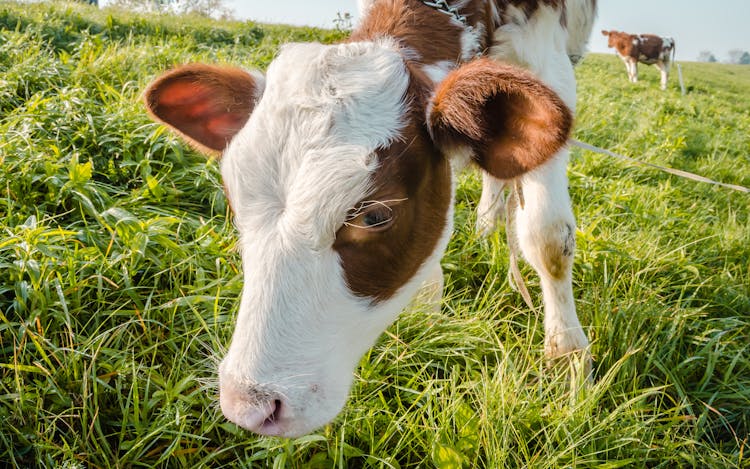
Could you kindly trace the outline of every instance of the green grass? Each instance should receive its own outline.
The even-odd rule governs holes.
[[[235,237],[215,162],[205,160],[148,119],[138,97],[150,79],[173,64],[194,61],[224,62],[264,69],[281,43],[293,40],[336,40],[339,32],[246,23],[220,23],[197,18],[146,17],[61,3],[24,5],[0,1],[0,404],[0,464],[28,467],[440,467],[713,467],[750,467],[750,196],[682,179],[575,149],[568,174],[579,224],[575,274],[577,305],[595,356],[596,383],[576,393],[544,366],[541,314],[529,310],[506,282],[508,255],[502,231],[487,241],[473,235],[474,211],[480,188],[476,174],[463,175],[457,197],[456,231],[445,258],[446,298],[441,312],[406,311],[361,362],[348,405],[340,417],[314,435],[294,440],[255,437],[224,420],[216,405],[215,363],[228,343],[242,281]],[[683,63],[688,95],[681,97],[675,74],[666,93],[659,90],[657,71],[643,68],[639,85],[628,84],[623,66],[615,57],[591,55],[579,67],[578,139],[650,162],[690,170],[724,182],[750,186],[750,67]],[[537,280],[527,266],[521,267],[539,303]]]

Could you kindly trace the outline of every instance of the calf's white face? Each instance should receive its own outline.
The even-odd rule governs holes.
[[[220,404],[227,419],[260,434],[294,436],[306,433],[332,420],[344,405],[359,358],[408,303],[442,255],[451,229],[452,180],[449,157],[450,153],[470,154],[479,165],[498,177],[513,178],[538,165],[555,153],[566,140],[572,119],[559,98],[525,72],[480,59],[452,73],[438,89],[416,65],[409,63],[394,42],[382,41],[325,46],[318,44],[285,46],[264,77],[225,67],[189,65],[170,71],[149,85],[145,97],[150,114],[208,153],[222,153],[221,170],[239,234],[245,283],[231,345],[219,368]]]
[[[407,107],[403,100],[410,82],[404,63],[397,53],[372,44],[352,44],[325,48],[314,45],[288,45],[268,70],[265,92],[247,123],[226,148],[222,162],[222,175],[240,234],[245,283],[233,339],[227,355],[220,367],[221,406],[226,416],[244,427],[268,434],[297,435],[311,430],[329,421],[344,405],[354,369],[360,357],[404,306],[418,286],[418,275],[397,294],[388,279],[379,279],[379,264],[395,253],[370,251],[373,243],[391,235],[395,230],[384,230],[394,223],[411,224],[403,210],[417,194],[402,181],[393,181],[385,187],[375,185],[377,171],[382,162],[377,152],[400,139]],[[446,199],[435,201],[436,237],[447,239],[446,210],[450,205]],[[349,286],[346,269],[362,277],[360,288]],[[359,267],[351,263],[366,262],[370,255],[376,263]]]

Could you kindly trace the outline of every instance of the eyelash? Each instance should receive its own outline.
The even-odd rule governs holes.
[[[393,213],[393,208],[388,204],[397,204],[407,199],[393,199],[391,200],[378,201],[376,200],[368,200],[360,202],[357,207],[350,211],[343,225],[362,229],[382,230],[390,225],[394,218]],[[364,223],[364,219],[369,215],[380,213],[381,215],[385,213],[387,209],[387,215],[373,224],[368,224]],[[358,218],[362,218],[363,224],[354,223]]]

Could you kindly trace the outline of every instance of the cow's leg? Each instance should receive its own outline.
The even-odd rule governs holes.
[[[575,243],[575,223],[569,195],[566,170],[569,154],[568,149],[563,149],[548,162],[519,178],[518,203],[514,216],[516,237],[522,254],[539,275],[544,300],[545,353],[548,358],[556,358],[575,351],[584,351],[585,364],[590,365],[587,353],[588,340],[577,317],[572,290],[572,268]],[[527,67],[556,92],[570,109],[575,113],[576,101],[576,85],[574,71],[565,49],[567,33],[560,26],[560,18],[552,9],[542,8],[526,28],[502,27],[495,32],[495,44],[489,54],[503,61],[511,61]]]
[[[519,246],[525,258],[539,274],[544,303],[545,353],[548,358],[554,359],[588,347],[588,340],[577,317],[572,288],[572,270],[575,246],[575,235],[576,227],[569,196],[566,169],[568,158],[568,150],[564,149],[557,154],[552,161],[522,177],[519,206],[516,211],[516,230]]]
[[[632,77],[630,64],[628,60],[625,57],[621,56],[621,58],[626,68],[626,72],[628,77],[628,81],[631,82],[632,82]]]
[[[661,75],[661,79],[660,84],[662,90],[666,90],[669,72],[670,67],[668,62],[660,61],[654,64],[660,71]]]
[[[504,190],[505,186],[505,182],[494,177],[482,170],[482,192],[477,211],[477,219],[476,230],[479,235],[484,236],[488,236],[496,229],[498,220],[504,215],[505,207],[505,195]]]
[[[626,68],[626,72],[628,77],[628,81],[631,82],[632,82],[631,71],[630,64],[628,61],[624,60],[623,61],[624,63]]]
[[[628,58],[623,58],[626,68],[628,77],[628,81],[633,84],[633,69],[631,60]]]
[[[638,81],[638,70],[637,61],[633,60],[630,62],[631,66],[631,74],[632,80],[631,78],[632,83],[637,83]]]
[[[567,167],[570,151],[565,147],[548,162],[520,178],[519,204],[515,211],[516,233],[518,244],[524,257],[539,275],[544,305],[545,355],[551,359],[561,357],[576,351],[583,351],[587,354],[588,340],[577,317],[572,288],[572,270],[574,257],[576,225],[568,190]],[[541,79],[554,89],[574,113],[576,108],[576,86],[573,68],[564,51],[559,51],[555,54],[551,54],[540,69],[535,71]],[[584,363],[590,367],[590,362],[586,354]]]

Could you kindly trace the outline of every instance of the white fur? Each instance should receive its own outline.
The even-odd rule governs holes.
[[[360,18],[364,17],[375,1],[376,0],[358,0],[358,9],[360,14]]]
[[[240,233],[251,232],[263,227],[304,231],[310,246],[319,247],[331,242],[337,226],[343,223],[347,210],[359,201],[367,190],[368,179],[376,162],[371,153],[377,148],[389,144],[398,134],[404,109],[402,99],[408,81],[403,62],[395,51],[381,44],[358,43],[338,46],[322,46],[318,44],[288,44],[269,68],[265,93],[246,125],[231,142],[222,161],[224,179]],[[338,71],[334,77],[329,74],[334,67]]]
[[[595,20],[595,12],[588,6],[588,0],[566,0],[565,4],[566,10],[568,40],[566,46],[568,55],[579,59],[584,56],[587,51],[587,46],[592,28]]]
[[[622,55],[621,55],[618,50],[617,54],[623,61],[625,65],[628,76],[628,80],[633,83],[637,83],[638,81],[637,61],[631,57]]]
[[[449,61],[444,61],[422,66],[423,71],[435,84],[439,83],[447,76],[449,72],[455,68],[455,62]]]
[[[668,78],[670,66],[670,62],[666,60],[661,60],[654,64],[656,68],[658,68],[660,72],[660,86],[662,90],[666,90]]]
[[[490,49],[489,55],[496,59],[515,63],[533,71],[554,90],[559,93],[564,102],[573,110],[575,109],[575,83],[572,73],[572,69],[567,53],[567,32],[559,23],[559,12],[550,7],[543,6],[527,21],[522,10],[510,5],[507,16],[513,17],[513,21],[503,25],[494,32],[494,44]]]
[[[478,23],[475,27],[466,27],[462,33],[461,40],[462,58],[464,61],[468,61],[474,58],[481,53],[481,39],[485,31],[484,25]]]

